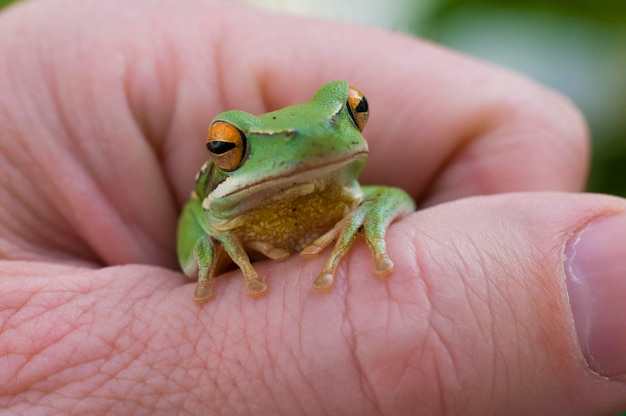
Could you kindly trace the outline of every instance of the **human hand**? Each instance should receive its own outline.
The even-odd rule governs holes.
[[[0,202],[0,358],[0,406],[16,413],[138,414],[142,413],[235,414],[608,414],[626,407],[623,384],[625,327],[615,320],[624,315],[624,283],[619,278],[625,203],[619,198],[536,191],[580,191],[585,179],[587,154],[585,125],[567,101],[521,77],[416,40],[371,29],[267,15],[231,4],[205,1],[167,2],[56,1],[24,3],[0,16]],[[232,108],[260,113],[306,100],[317,87],[331,79],[348,79],[368,96],[373,113],[364,133],[370,144],[370,160],[362,182],[404,187],[426,208],[391,226],[387,244],[397,269],[387,281],[375,276],[367,247],[358,241],[337,272],[335,291],[320,295],[310,287],[325,258],[308,262],[294,255],[284,263],[262,262],[254,265],[269,284],[268,296],[250,300],[237,270],[217,279],[215,300],[201,307],[191,301],[194,284],[175,271],[174,232],[178,210],[189,194],[194,173],[204,160],[203,136],[214,114]],[[618,301],[595,304],[595,312],[586,311],[585,299],[608,299],[612,294]]]

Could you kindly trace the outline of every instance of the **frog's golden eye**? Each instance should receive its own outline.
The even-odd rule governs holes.
[[[366,124],[369,116],[369,108],[367,100],[363,94],[357,89],[351,86],[349,88],[347,103],[347,107],[349,111],[351,117],[358,129],[362,131]]]
[[[242,162],[246,153],[246,138],[243,132],[233,125],[227,122],[221,121],[216,121],[210,126],[206,140],[206,145],[211,162],[220,169],[227,171],[235,170]]]

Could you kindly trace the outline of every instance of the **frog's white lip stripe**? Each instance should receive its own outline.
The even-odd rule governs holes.
[[[367,157],[368,151],[361,151],[348,157],[332,161],[311,169],[303,170],[294,169],[288,172],[284,172],[279,175],[267,177],[260,181],[241,184],[241,181],[232,181],[227,179],[216,187],[211,193],[203,202],[203,209],[210,210],[213,201],[243,192],[251,194],[266,191],[265,184],[271,182],[273,187],[283,188],[286,183],[291,182],[294,184],[304,182],[323,177],[327,174],[336,170],[354,161]]]

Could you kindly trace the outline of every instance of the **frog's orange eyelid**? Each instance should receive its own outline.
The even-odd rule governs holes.
[[[235,126],[227,122],[221,121],[215,121],[210,127],[206,139],[206,145],[211,162],[217,167],[225,171],[231,171],[236,169],[243,162],[246,153],[247,141],[245,134]]]
[[[357,88],[350,86],[348,92],[347,107],[351,117],[355,124],[358,129],[362,131],[366,124],[369,117],[369,107],[367,99],[365,97]]]

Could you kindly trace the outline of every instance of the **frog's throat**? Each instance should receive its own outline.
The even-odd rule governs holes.
[[[254,200],[253,195],[278,193],[282,190],[301,184],[312,182],[327,182],[344,180],[346,185],[357,177],[367,160],[368,152],[364,151],[352,154],[348,157],[335,160],[306,169],[295,169],[275,175],[266,177],[261,180],[244,183],[227,179],[216,187],[203,201],[202,206],[206,211],[216,210],[218,211],[227,210],[236,204],[240,212],[253,208],[257,205],[253,201],[250,207],[245,207],[246,201]],[[354,171],[350,172],[350,165],[354,166]]]

